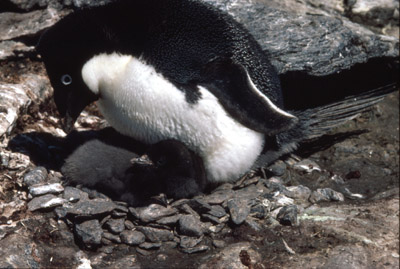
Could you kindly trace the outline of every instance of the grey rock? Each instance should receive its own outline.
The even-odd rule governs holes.
[[[267,190],[254,185],[250,185],[242,189],[237,190],[234,197],[238,199],[245,200],[251,200],[256,198],[263,194],[264,190]]]
[[[176,213],[178,209],[169,206],[167,207],[157,204],[152,204],[148,206],[141,208],[136,208],[137,216],[141,221],[146,223],[151,222],[153,222],[164,217],[172,215]]]
[[[101,244],[101,240],[103,235],[103,231],[98,220],[90,220],[77,224],[76,224],[74,228],[75,228],[75,233],[77,237],[87,248],[91,249],[95,248]]]
[[[262,226],[257,222],[253,219],[251,218],[247,218],[244,223],[253,230],[257,232],[260,232],[262,230]]]
[[[18,116],[21,113],[25,113],[28,107],[31,103],[31,100],[26,93],[28,88],[23,85],[15,84],[4,84],[0,83],[0,137],[5,134],[9,135],[15,127]]]
[[[199,246],[191,248],[184,248],[180,250],[183,252],[189,254],[204,252],[208,250],[209,250],[209,246],[205,245],[200,245],[202,246]]]
[[[202,214],[201,216],[202,220],[209,221],[215,224],[220,224],[221,222],[222,221],[218,218],[212,215],[208,214]]]
[[[376,35],[371,31],[357,24],[353,23],[346,18],[309,8],[306,4],[301,4],[300,8],[283,10],[278,8],[271,7],[270,2],[260,1],[256,2],[248,0],[204,0],[231,14],[246,27],[271,57],[273,64],[281,74],[291,70],[303,71],[311,75],[324,75],[333,74],[348,69],[358,63],[365,63],[371,58],[387,56],[392,57],[397,57],[399,53],[398,48],[398,39]]]
[[[153,243],[148,242],[144,242],[139,245],[139,248],[146,249],[146,250],[159,249],[161,247],[161,243],[157,242]]]
[[[44,185],[34,186],[29,187],[29,195],[30,193],[33,197],[40,196],[46,194],[58,194],[64,191],[64,187],[59,183],[56,183],[52,184],[48,184]]]
[[[74,187],[68,186],[66,186],[64,190],[63,197],[66,201],[74,203],[75,202],[79,201],[88,200],[89,198],[87,193],[80,190]]]
[[[94,200],[81,201],[75,204],[74,203],[72,207],[68,208],[67,209],[67,213],[71,215],[87,216],[96,217],[102,215],[109,214],[115,209],[117,205],[113,202],[102,199],[92,199]]]
[[[287,167],[284,161],[278,160],[273,164],[266,169],[274,176],[279,176],[277,177],[284,175],[286,171]]]
[[[138,253],[143,256],[148,256],[152,254],[152,252],[138,247],[139,248],[136,248],[137,253]]]
[[[289,197],[295,199],[304,200],[304,201],[308,200],[311,194],[311,190],[307,187],[302,185],[297,185],[299,186],[291,186],[287,187],[288,192],[287,195]]]
[[[185,236],[181,236],[180,239],[180,245],[178,245],[182,248],[192,248],[198,245],[203,239],[204,238],[200,238]]]
[[[48,175],[47,170],[43,167],[36,167],[24,175],[23,181],[25,185],[29,187],[34,185],[44,183],[46,180]]]
[[[298,224],[297,214],[298,210],[296,205],[288,205],[290,206],[285,206],[281,208],[277,216],[277,220],[281,223],[280,224],[287,226],[297,226]]]
[[[110,219],[105,223],[105,227],[112,233],[115,234],[119,234],[125,230],[125,219],[121,218],[117,219]]]
[[[16,13],[8,12],[0,13],[0,41],[13,39],[19,37],[28,36],[32,36],[39,33],[42,30],[49,27],[55,23],[60,19],[59,13],[52,9],[47,9],[43,11],[38,10],[27,13]]]
[[[126,244],[129,245],[139,245],[145,242],[145,235],[139,231],[125,230],[120,235],[121,241]]]
[[[103,232],[103,238],[104,238],[111,241],[112,242],[117,243],[121,243],[121,239],[119,235],[114,234],[107,232]]]
[[[270,191],[274,191],[285,192],[286,188],[283,184],[283,180],[282,182],[281,178],[276,177],[272,177],[265,181],[265,185]]]
[[[149,227],[139,226],[138,225],[137,230],[143,233],[150,242],[161,242],[170,241],[174,240],[174,236],[172,232],[168,230],[155,228]]]
[[[236,198],[229,200],[227,204],[231,218],[232,222],[236,224],[237,225],[239,225],[245,221],[250,212],[250,208],[248,205],[248,201],[246,200],[241,200],[237,198]]]
[[[356,0],[352,1],[348,1],[347,6],[347,15],[354,21],[363,23],[369,25],[373,26],[382,27],[390,23],[398,25],[399,11],[399,2],[395,0]]]
[[[203,229],[202,224],[199,219],[191,215],[182,215],[179,220],[178,225],[178,229],[180,234],[184,235],[191,236],[199,237],[203,235]]]
[[[259,219],[263,219],[267,216],[268,212],[267,208],[262,204],[256,204],[256,205],[251,207],[250,211],[250,215],[254,217]]]
[[[46,195],[38,197],[33,198],[28,204],[28,210],[31,211],[35,211],[41,209],[47,209],[52,208],[63,205],[65,201],[65,200],[52,194],[46,194]]]
[[[316,203],[324,201],[344,201],[344,197],[343,194],[333,190],[329,188],[325,188],[321,189],[317,189],[316,191],[313,191],[309,199],[310,202],[312,203]]]
[[[8,41],[4,41],[0,42],[0,60],[7,60],[18,57],[23,57],[25,52],[26,53],[32,51],[33,51],[34,47],[29,47],[24,44],[23,43],[9,40]]]

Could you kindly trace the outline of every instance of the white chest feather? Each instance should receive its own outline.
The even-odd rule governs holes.
[[[264,135],[256,132],[245,127],[230,117],[219,103],[216,97],[203,87],[199,87],[201,97],[196,104],[191,104],[186,101],[184,92],[178,89],[153,68],[136,58],[115,54],[107,55],[103,54],[94,57],[86,63],[82,70],[82,75],[85,82],[93,92],[100,95],[98,103],[100,110],[109,123],[120,132],[146,143],[153,143],[170,138],[180,140],[202,157],[205,164],[209,181],[214,182],[234,181],[241,175],[250,169],[262,149],[264,142]]]

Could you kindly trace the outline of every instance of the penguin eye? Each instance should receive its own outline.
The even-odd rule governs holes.
[[[65,74],[63,75],[62,75],[61,79],[61,83],[66,86],[71,84],[72,82],[72,78],[69,74]]]

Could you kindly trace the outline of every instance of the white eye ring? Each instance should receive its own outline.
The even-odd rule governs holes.
[[[61,80],[62,84],[68,86],[66,85],[70,85],[72,82],[72,77],[68,74],[64,74],[63,76],[62,74]]]

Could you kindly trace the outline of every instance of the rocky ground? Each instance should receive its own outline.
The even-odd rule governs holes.
[[[208,194],[188,200],[171,201],[168,206],[156,203],[144,208],[132,208],[90,190],[64,186],[62,176],[58,170],[59,152],[64,138],[51,97],[52,92],[42,63],[31,51],[41,31],[69,12],[69,8],[86,4],[91,1],[25,1],[7,0],[0,4],[0,121],[0,267],[24,268],[28,267],[135,268],[278,268],[399,268],[399,92],[391,94],[370,111],[332,132],[325,139],[304,144],[297,152],[278,161],[267,168],[248,175],[235,184],[225,184]],[[329,77],[334,70],[350,69],[356,62],[373,69],[368,59],[387,59],[398,53],[398,1],[252,1],[227,1],[208,1],[228,10],[246,25],[263,45],[274,57],[274,63],[284,79],[288,72],[300,70]],[[275,27],[295,27],[296,23],[303,24],[295,33],[301,35],[315,18],[320,22],[326,17],[326,25],[330,36],[362,36],[347,51],[352,51],[342,59],[350,58],[355,62],[341,60],[338,54],[319,53],[320,59],[330,58],[329,65],[304,63],[296,54],[306,55],[317,50],[316,46],[303,44],[305,36],[296,41],[292,34],[291,46],[275,45],[262,34],[262,25],[255,13],[265,17],[264,12],[276,17],[288,12],[304,12],[290,23],[285,15]],[[90,107],[80,118],[77,127],[80,131],[103,128],[106,124],[97,113],[95,107]],[[306,35],[318,34],[317,30]],[[372,74],[364,74],[365,80]]]

